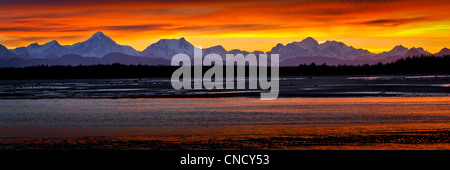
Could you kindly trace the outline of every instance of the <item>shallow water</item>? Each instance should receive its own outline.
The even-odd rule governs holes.
[[[0,99],[37,99],[60,98],[170,98],[187,97],[185,98],[208,97],[260,97],[261,89],[205,90],[174,90],[170,83],[170,79],[166,78],[144,78],[142,79],[87,79],[65,80],[4,80],[0,81]],[[372,96],[450,96],[450,75],[390,75],[374,76],[314,76],[284,77],[280,78],[279,97],[349,97]],[[246,84],[253,80],[246,79]]]
[[[280,98],[274,101],[263,101],[256,98],[190,98],[176,99],[172,98],[154,99],[48,99],[32,100],[28,99],[10,100],[0,100],[0,134],[1,144],[14,145],[16,139],[34,139],[51,138],[53,142],[63,138],[77,138],[85,141],[87,137],[95,137],[91,140],[97,142],[97,137],[126,137],[122,140],[129,140],[139,136],[152,141],[171,141],[177,143],[201,142],[214,140],[223,141],[239,141],[250,146],[270,141],[271,145],[278,147],[268,149],[303,149],[307,148],[320,149],[354,148],[384,149],[388,146],[399,146],[404,149],[414,149],[424,144],[428,148],[450,149],[448,134],[450,127],[450,97],[350,97],[346,98]],[[215,146],[209,142],[197,147],[207,149],[211,146],[233,149],[234,143]],[[341,141],[341,144],[329,143],[323,144],[319,143],[327,140],[336,141]],[[409,134],[406,143],[402,143],[404,136],[397,135]],[[196,149],[189,145],[182,149]],[[168,144],[166,143],[156,145],[160,147]],[[378,141],[376,146],[372,145],[374,141]],[[25,145],[32,142],[26,140]],[[327,138],[318,140],[317,137]],[[363,141],[372,141],[367,144]],[[262,149],[260,145],[255,148]],[[127,143],[133,146],[137,144]]]

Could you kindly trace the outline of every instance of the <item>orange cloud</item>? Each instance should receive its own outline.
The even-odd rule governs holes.
[[[295,0],[279,1],[267,0],[257,1],[251,0],[239,1],[175,0],[171,1],[155,0],[131,0],[127,1],[111,0],[90,1],[86,0],[68,0],[64,1],[48,0],[36,1],[30,0],[1,2],[0,9],[0,43],[10,48],[27,45],[35,41],[41,43],[55,39],[64,44],[71,44],[86,39],[91,34],[99,30],[103,31],[119,43],[132,46],[139,50],[143,49],[161,38],[178,38],[183,36],[196,45],[201,45],[205,47],[222,44],[228,49],[262,50],[266,51],[278,43],[287,43],[311,36],[320,40],[338,40],[359,48],[367,48],[372,51],[379,52],[391,49],[395,45],[402,44],[406,46],[421,46],[430,51],[435,52],[446,46],[450,48],[450,2],[446,0],[431,1],[419,0],[396,0],[390,1],[358,0],[343,0],[331,1]]]

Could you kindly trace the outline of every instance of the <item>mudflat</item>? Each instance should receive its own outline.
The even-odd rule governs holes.
[[[112,150],[170,150],[187,149],[191,150],[202,149],[267,149],[271,150],[286,149],[302,150],[309,149],[405,149],[409,150],[418,149],[450,149],[449,135],[450,127],[450,97],[431,96],[430,97],[282,97],[272,101],[263,101],[258,98],[229,97],[225,98],[153,98],[131,99],[2,99],[0,103],[0,149],[25,150],[34,149],[79,150],[89,149]]]

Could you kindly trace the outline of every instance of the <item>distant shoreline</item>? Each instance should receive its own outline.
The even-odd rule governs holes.
[[[0,99],[129,99],[152,98],[227,98],[234,97],[259,98],[262,90],[258,89],[239,89],[235,90],[221,89],[215,89],[211,90],[203,89],[185,89],[175,90],[172,86],[169,78],[135,78],[133,79],[46,79],[24,80],[4,80],[0,81]],[[401,75],[376,75],[354,76],[285,76],[280,78],[279,97],[386,97],[399,96],[403,97],[410,96],[418,97],[422,96],[426,97],[431,96],[450,96],[450,74],[444,75],[417,74]],[[248,86],[248,79],[246,83]]]
[[[174,66],[160,66],[138,65],[126,65],[117,63],[108,65],[94,65],[62,66],[57,65],[53,66],[42,65],[25,67],[4,67],[0,68],[0,80],[16,80],[47,79],[101,79],[150,78],[169,78],[178,67]],[[415,74],[419,75],[434,74],[450,74],[450,56],[438,57],[420,56],[422,57],[413,57],[404,59],[400,59],[392,63],[369,65],[340,65],[336,66],[323,63],[318,63],[302,64],[297,66],[287,67],[280,67],[280,77],[293,76],[321,76],[344,75],[402,75]],[[205,72],[211,67],[203,67],[203,72]],[[247,70],[250,67],[246,66]],[[245,72],[248,74],[248,70]]]

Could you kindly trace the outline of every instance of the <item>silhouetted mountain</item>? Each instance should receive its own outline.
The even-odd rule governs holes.
[[[64,55],[57,59],[51,61],[52,65],[70,65],[74,66],[79,65],[89,65],[98,64],[100,63],[100,59],[98,58],[88,57],[84,57],[79,55],[73,54],[67,54],[69,55]]]
[[[239,54],[243,54],[244,56],[248,54],[249,54],[249,52],[242,50],[236,49],[234,49],[229,51],[226,53],[231,54],[235,54],[233,55]]]
[[[262,51],[255,51],[251,52],[251,53],[256,55],[258,58],[259,54],[266,54]]]
[[[225,56],[228,52],[225,50],[223,46],[219,45],[215,46],[203,49],[202,53],[204,57],[205,56],[208,54],[209,54],[213,53],[218,54],[223,58],[225,58]]]
[[[401,45],[396,45],[392,50],[385,52],[383,52],[374,56],[370,57],[361,57],[356,59],[359,60],[366,60],[366,62],[370,64],[374,63],[373,61],[384,63],[389,63],[397,60],[406,57],[405,55],[409,50],[409,49]]]
[[[55,58],[55,56],[61,56],[71,54],[76,54],[85,57],[97,57],[99,58],[109,53],[114,52],[118,52],[130,55],[135,55],[137,56],[141,54],[131,47],[117,44],[117,43],[103,33],[99,31],[91,36],[88,40],[71,45],[62,46],[55,40],[46,43],[42,45],[35,43],[31,44],[26,47],[19,47],[10,51],[18,57],[26,59],[47,58]]]
[[[119,63],[129,65],[140,65],[138,64],[145,65],[170,65],[170,60],[159,58],[140,57],[134,56],[129,55],[116,52],[114,52],[108,54],[101,58],[101,63],[98,64],[108,64]]]
[[[16,48],[10,51],[12,52],[18,56],[19,57],[25,59],[31,58],[31,57],[26,47],[20,47]]]
[[[63,46],[61,46],[56,40],[52,40],[54,41],[51,41],[42,45],[40,45],[37,43],[30,44],[30,45],[26,47],[27,50],[29,54],[32,58],[47,58],[47,56],[52,55],[62,56],[63,55],[69,53],[67,48]]]
[[[82,65],[110,64],[118,63],[130,65],[170,65],[170,60],[163,59],[159,58],[154,58],[133,56],[116,52],[113,52],[108,54],[101,58],[93,57],[85,57],[78,55],[74,54],[70,54],[64,55],[60,57],[52,57],[40,59],[28,59],[16,58],[4,59],[0,60],[0,67],[23,67],[37,65],[69,65],[73,66]]]
[[[8,49],[4,46],[0,44],[0,54],[6,51],[8,51]]]
[[[101,57],[109,53],[114,52],[118,52],[130,55],[138,55],[140,54],[136,50],[129,46],[125,46],[117,44],[117,43],[103,33],[99,31],[90,37],[88,40],[81,42],[75,44],[67,47],[69,49],[69,53],[74,54],[75,54],[86,57]]]
[[[333,52],[329,54],[342,54],[345,50],[350,51],[354,54],[358,55],[363,54],[363,55],[355,59],[344,59],[332,57],[310,56],[306,56],[296,57],[284,60],[279,64],[282,66],[293,66],[301,64],[309,64],[313,63],[320,64],[325,63],[328,65],[344,65],[342,64],[352,65],[375,64],[379,62],[382,63],[390,63],[398,60],[404,58],[411,56],[428,56],[432,54],[428,52],[421,48],[414,48],[408,49],[400,45],[395,47],[390,51],[381,53],[376,55],[371,55],[364,51],[359,51],[362,53],[353,53],[356,51],[342,43],[334,41],[329,41],[330,43],[321,47],[319,44],[319,48],[327,49],[331,47]],[[342,49],[344,51],[339,51],[338,49]],[[334,48],[338,46],[340,48]]]
[[[401,57],[405,56],[405,55],[409,50],[409,49],[401,45],[399,45],[395,47],[391,50],[387,52],[383,52],[374,56],[374,59],[379,59],[377,60],[385,59],[385,58],[394,56]]]
[[[176,39],[162,39],[155,43],[150,45],[142,52],[137,51],[130,46],[120,45],[107,36],[103,33],[99,31],[85,41],[70,45],[61,46],[55,39],[42,45],[35,43],[31,44],[26,47],[20,47],[9,50],[0,44],[0,57],[2,66],[9,66],[26,65],[38,63],[46,65],[65,64],[73,65],[84,64],[109,63],[114,62],[134,64],[170,64],[170,61],[175,54],[184,53],[193,58],[195,47],[184,38]],[[320,44],[312,37],[308,37],[300,41],[296,41],[284,45],[280,43],[267,52],[268,55],[273,54],[279,54],[280,65],[292,65],[316,63],[326,63],[331,65],[346,64],[360,64],[389,63],[396,60],[410,56],[427,56],[432,54],[421,48],[413,48],[409,49],[400,45],[387,52],[376,54],[364,49],[357,49],[338,41],[327,41]],[[250,52],[239,49],[235,49],[228,51],[220,45],[202,49],[203,56],[212,53],[219,54],[224,60],[226,54],[241,54],[248,55]],[[446,55],[450,54],[450,50],[444,47],[436,56]],[[260,51],[252,52],[257,55],[265,53]],[[99,60],[86,58],[91,57],[101,59]],[[156,63],[149,63],[151,61]]]
[[[434,54],[435,56],[439,56],[439,57],[443,56],[450,55],[450,49],[446,48],[443,48],[443,49],[438,52],[439,53]]]
[[[183,53],[186,54],[192,58],[193,58],[194,54],[194,46],[183,38],[177,39],[162,39],[155,43],[150,45],[146,49],[142,51],[142,56],[161,58],[171,60],[173,56],[179,53]]]
[[[326,41],[325,43],[321,44],[320,44],[318,48],[322,50],[323,55],[326,57],[332,57],[345,60],[352,60],[361,57],[373,56],[374,54],[368,51],[369,50],[359,49],[355,49],[355,48],[351,46],[347,46],[347,45],[341,42],[333,41]]]
[[[0,44],[0,59],[8,59],[16,57],[19,57],[16,54],[10,51],[4,46]]]
[[[417,48],[414,47],[410,49],[404,56],[410,57],[419,56],[425,55],[426,56],[432,55],[432,54],[426,51],[421,47]]]
[[[0,44],[0,58],[3,58],[6,53],[10,51],[4,46]]]
[[[422,55],[426,56],[433,55],[422,48],[421,47],[417,48],[412,47],[414,48],[409,49],[401,45],[398,45],[391,50],[387,52],[383,52],[374,56],[371,60],[373,61],[377,61],[383,63],[389,63],[403,58],[415,56],[422,56]]]
[[[280,60],[287,60],[287,59],[296,57],[301,56],[312,56],[307,53],[307,50],[304,49],[292,43],[290,43],[285,46],[283,44],[279,43],[269,51],[266,53],[271,54],[280,54]]]
[[[315,47],[318,47],[319,45],[317,41],[313,38],[312,37],[308,37],[303,40],[299,42],[293,42],[293,44],[304,49],[311,49]]]
[[[308,64],[308,65],[312,63],[318,64],[337,65],[342,65],[346,63],[346,61],[341,59],[326,57],[321,57],[316,56],[312,57],[298,57],[285,60],[280,63],[280,66],[297,66],[303,64]]]
[[[361,49],[356,49],[350,46],[348,46],[341,42],[333,41],[327,41],[319,45],[315,39],[309,37],[299,42],[289,43],[285,46],[279,43],[268,52],[270,54],[280,54],[280,60],[282,61],[287,60],[292,58],[303,57],[322,57],[335,58],[343,60],[353,60],[359,57],[369,57],[375,55],[367,50]]]

